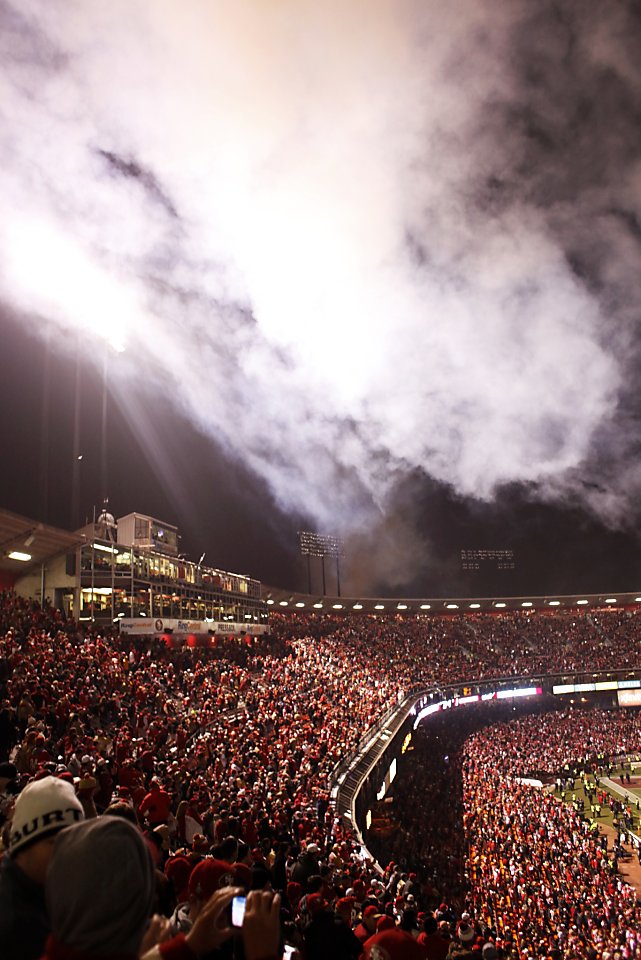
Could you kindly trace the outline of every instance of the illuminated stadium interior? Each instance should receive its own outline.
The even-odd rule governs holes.
[[[524,927],[503,877],[527,875],[526,859],[509,857],[513,809],[552,818],[551,844],[563,844],[569,876],[579,875],[599,836],[607,853],[590,871],[592,910],[605,890],[627,921],[611,929],[618,938],[636,923],[636,899],[641,890],[641,832],[636,805],[641,763],[641,596],[623,593],[568,597],[421,599],[320,597],[277,590],[246,578],[182,559],[152,543],[134,544],[116,520],[69,534],[5,512],[0,515],[4,543],[1,650],[13,665],[3,678],[7,739],[0,761],[23,788],[32,776],[69,776],[86,816],[103,822],[109,802],[126,806],[146,830],[163,829],[166,840],[159,862],[172,873],[191,849],[213,864],[244,842],[249,862],[236,875],[242,883],[279,882],[286,898],[311,857],[319,870],[342,861],[323,910],[335,910],[355,887],[361,905],[350,907],[354,931],[368,907],[390,917],[391,925],[420,934],[424,916],[437,917],[455,938],[464,914],[472,916],[476,937],[509,957],[522,956],[544,926],[535,909]],[[281,883],[268,866],[282,835],[293,856]],[[192,597],[213,607],[194,605],[192,618],[161,604],[170,584],[173,597]],[[562,903],[548,936],[563,956],[566,913]],[[544,864],[550,851],[532,834],[526,848]],[[146,537],[159,524],[136,514],[131,527]],[[38,590],[63,602],[40,611]],[[123,593],[124,616],[112,615],[118,588]],[[153,813],[157,789],[163,792],[164,813]],[[47,707],[53,693],[65,705],[60,713]],[[83,704],[86,720],[73,719],[75,702]],[[151,702],[162,720],[163,735],[149,712]],[[552,881],[572,891],[575,884],[558,877]],[[85,596],[102,598],[87,612]],[[78,624],[71,617],[80,597]],[[542,887],[552,879],[543,867]],[[110,696],[126,711],[115,712]]]

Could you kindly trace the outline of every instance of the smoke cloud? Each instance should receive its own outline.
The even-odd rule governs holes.
[[[63,342],[79,331],[91,356],[111,344],[113,380],[124,392],[131,377],[156,382],[205,433],[266,480],[279,506],[311,517],[321,531],[355,533],[390,513],[402,478],[422,472],[464,496],[490,500],[507,483],[527,484],[535,496],[578,500],[615,524],[624,516],[641,479],[626,455],[637,421],[629,413],[639,301],[641,218],[640,21],[631,4],[437,0],[218,0],[113,0],[108,4],[85,0],[0,0],[0,296],[42,325],[55,323]]]

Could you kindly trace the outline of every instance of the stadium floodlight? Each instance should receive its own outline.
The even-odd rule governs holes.
[[[342,609],[343,607],[344,606],[340,603],[334,603],[333,605],[333,609],[338,610]]]
[[[288,601],[286,600],[282,600],[278,602],[281,607],[285,607],[288,606]]]
[[[132,290],[113,283],[107,270],[93,258],[78,239],[62,232],[56,225],[34,218],[26,219],[12,235],[10,268],[17,284],[28,290],[30,271],[24,257],[30,256],[34,271],[41,279],[41,288],[37,293],[34,310],[43,313],[51,303],[58,305],[79,335],[98,336],[100,340],[98,349],[104,348],[103,342],[119,353],[125,350],[128,326],[135,325],[141,314],[141,306]],[[89,311],[85,307],[95,296],[95,303]]]
[[[496,602],[495,605],[496,608],[504,608],[507,606],[505,602]]]
[[[428,610],[431,609],[431,605],[429,604],[421,604],[420,609],[424,610]]]
[[[446,608],[449,609],[458,609],[458,604],[454,603],[446,603]]]
[[[400,610],[407,610],[408,606],[406,605],[408,604],[400,603],[397,605],[397,609]]]
[[[29,562],[32,558],[31,554],[22,551],[14,550],[7,554],[9,559],[15,560],[23,562]]]
[[[270,598],[266,600],[266,604],[268,605],[272,605],[276,602],[272,599],[274,598]]]
[[[322,602],[319,601],[313,604],[314,609],[322,609],[323,605]]]
[[[299,601],[294,605],[298,608],[304,608],[305,604],[303,603],[305,602]]]
[[[635,602],[641,602],[641,597],[636,597],[635,600]],[[580,600],[579,602],[581,602]]]
[[[523,601],[521,604],[522,607],[527,608],[534,606],[532,605],[534,604],[530,601]]]
[[[607,598],[605,601],[605,603],[611,604],[613,603],[617,603],[617,599],[615,598]]]
[[[556,600],[550,600],[547,605],[557,607],[555,606],[560,606],[560,601]]]
[[[336,559],[337,596],[341,597],[340,580],[340,568],[339,564],[340,558],[344,556],[344,541],[340,538],[329,535],[323,535],[308,531],[298,531],[300,554],[307,557],[308,585],[308,593],[311,593],[311,557],[321,559],[323,590],[323,596],[327,595],[325,576],[325,558],[328,557]]]
[[[359,603],[355,603],[353,606],[354,611],[355,610],[359,610],[363,609],[363,605]]]
[[[374,608],[374,609],[379,610],[384,610],[385,608],[384,604],[376,604]]]
[[[469,608],[472,609],[480,609],[481,605],[482,604],[474,602],[469,604]]]
[[[579,599],[581,600],[577,600],[577,605],[586,605],[590,602],[586,599]],[[640,599],[641,599],[641,598],[637,598]]]

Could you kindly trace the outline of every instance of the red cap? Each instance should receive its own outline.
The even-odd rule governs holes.
[[[178,902],[184,902],[188,897],[188,888],[189,878],[192,871],[192,865],[184,856],[174,856],[167,860],[164,868],[164,872],[168,879],[172,881],[176,892]]]
[[[302,895],[302,887],[299,883],[294,881],[290,881],[287,885],[286,894],[287,892],[287,897],[290,902],[298,902]]]
[[[337,900],[335,907],[336,911],[350,910],[351,911],[356,903],[355,898],[350,896],[351,897],[344,897]]]
[[[329,905],[328,901],[323,898],[319,893],[314,893],[307,896],[306,902],[308,911],[313,915],[324,909],[326,909]]]
[[[213,895],[215,891],[223,887],[233,885],[234,881],[232,869],[228,863],[212,858],[207,858],[198,863],[191,872],[188,885],[189,895],[205,901]]]
[[[368,905],[363,912],[363,919],[375,917],[380,917],[381,915],[379,908],[373,905]]]
[[[409,934],[396,928],[377,933],[364,942],[364,952],[366,960],[383,956],[392,960],[426,960],[427,954],[424,948]]]

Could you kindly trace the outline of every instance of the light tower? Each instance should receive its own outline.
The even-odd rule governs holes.
[[[344,541],[334,536],[322,535],[308,531],[298,531],[300,554],[307,557],[308,591],[311,595],[311,557],[317,557],[321,559],[323,597],[326,593],[325,557],[335,557],[336,563],[337,596],[341,597],[340,580],[340,569],[339,562],[344,553]]]

